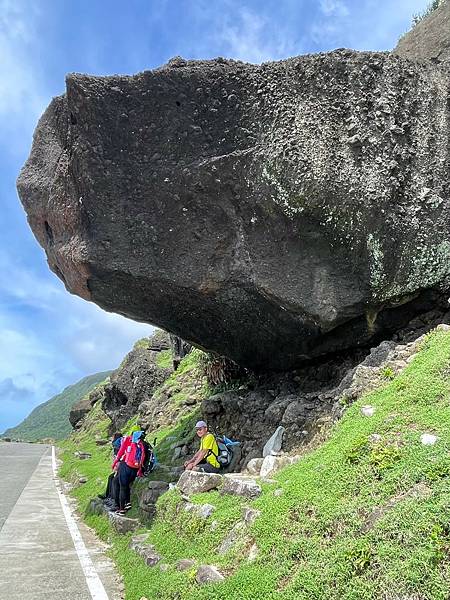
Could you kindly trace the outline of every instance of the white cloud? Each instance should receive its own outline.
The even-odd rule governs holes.
[[[241,8],[233,15],[234,19],[223,23],[219,26],[217,35],[224,47],[226,55],[238,59],[254,63],[260,63],[265,61],[281,59],[293,54],[298,54],[300,51],[281,27],[273,28],[268,18],[245,8]]]
[[[326,17],[347,17],[350,13],[349,9],[346,3],[342,0],[320,0],[319,7],[320,5],[320,9]]]
[[[347,0],[320,0],[319,7],[319,13],[309,26],[308,36],[320,50],[328,50],[338,47],[345,47],[357,50],[369,50],[378,51],[389,50],[396,45],[399,35],[410,28],[412,15],[424,9],[428,5],[428,0],[398,0],[394,3],[380,0],[367,0],[358,3]]]
[[[0,0],[0,121],[2,134],[9,143],[7,147],[10,153],[23,152],[24,147],[29,145],[28,135],[30,127],[34,124],[48,103],[48,94],[42,89],[40,69],[37,63],[30,60],[32,54],[30,50],[37,35],[36,24],[39,17],[38,4],[27,1],[15,2],[8,0]]]
[[[36,405],[45,401],[68,385],[91,373],[116,368],[137,339],[151,334],[153,327],[126,319],[119,315],[105,312],[98,307],[66,292],[61,284],[50,272],[39,275],[2,252],[0,256],[0,267],[2,274],[0,281],[0,386],[4,386],[0,416],[0,430],[17,423]]]

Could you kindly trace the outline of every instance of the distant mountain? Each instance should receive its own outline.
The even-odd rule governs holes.
[[[46,438],[51,438],[57,440],[65,438],[70,432],[72,428],[69,422],[69,414],[70,410],[75,403],[81,399],[97,385],[106,379],[113,371],[107,371],[94,374],[81,379],[78,383],[68,386],[60,393],[37,407],[18,425],[5,431],[1,436],[30,441],[34,441]]]

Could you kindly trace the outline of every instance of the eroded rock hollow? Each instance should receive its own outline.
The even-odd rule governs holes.
[[[438,67],[417,64],[391,54],[338,51],[327,54],[305,56],[259,66],[220,59],[205,62],[174,59],[162,68],[132,76],[97,77],[69,75],[66,94],[53,100],[37,126],[31,154],[18,179],[18,190],[33,231],[46,252],[50,267],[64,282],[68,290],[111,311],[157,325],[198,346],[227,356],[244,366],[260,369],[289,369],[307,359],[370,342],[374,337],[400,328],[415,315],[446,299],[450,287],[449,112],[447,73]]]

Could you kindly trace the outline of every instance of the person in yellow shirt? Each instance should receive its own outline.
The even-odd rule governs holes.
[[[220,469],[220,465],[217,459],[219,452],[218,446],[214,435],[208,431],[207,425],[205,421],[198,421],[195,426],[196,432],[200,440],[200,448],[192,458],[184,463],[185,470],[190,470],[201,471],[207,473],[219,473]]]

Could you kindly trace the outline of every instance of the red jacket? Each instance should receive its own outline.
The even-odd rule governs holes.
[[[141,440],[133,444],[131,435],[124,437],[120,448],[116,456],[112,466],[115,468],[119,461],[123,461],[130,467],[141,471],[145,458],[145,449]],[[139,455],[139,451],[140,449],[140,457]]]

